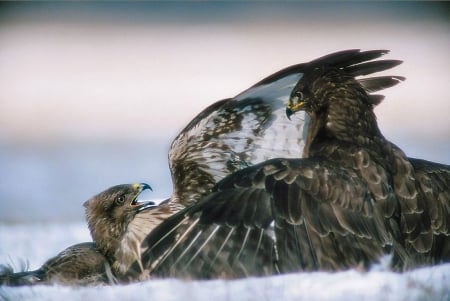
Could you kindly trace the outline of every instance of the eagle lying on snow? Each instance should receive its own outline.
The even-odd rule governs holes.
[[[289,76],[259,83],[234,98],[218,101],[201,112],[182,130],[172,143],[169,155],[169,161],[173,182],[174,191],[171,197],[157,206],[148,203],[144,206],[137,206],[133,203],[141,191],[150,187],[146,184],[122,185],[114,186],[95,196],[85,203],[88,224],[94,242],[74,245],[49,260],[38,270],[25,272],[13,273],[12,269],[4,265],[0,271],[0,284],[23,285],[49,283],[72,284],[94,284],[124,282],[149,277],[141,262],[141,253],[147,249],[140,245],[148,234],[167,217],[191,204],[198,202],[201,198],[211,192],[212,187],[225,176],[245,167],[276,157],[296,158],[304,146],[303,116],[299,116],[296,126],[284,117],[285,105],[292,90],[299,77],[298,73]]]
[[[372,93],[393,86],[404,78],[396,76],[386,76],[358,79],[357,77],[392,68],[401,62],[393,60],[373,60],[388,52],[383,50],[368,51],[349,50],[331,54],[308,63],[288,67],[262,81],[259,85],[274,82],[297,73],[299,79],[290,95],[286,111],[288,117],[298,111],[305,111],[310,118],[302,159],[272,159],[240,170],[226,177],[215,185],[212,192],[197,203],[172,216],[151,232],[144,242],[145,251],[141,263],[152,277],[227,278],[311,270],[336,270],[369,265],[385,254],[392,254],[392,267],[397,270],[450,261],[450,166],[406,157],[400,149],[385,139],[378,128],[373,109],[383,98]]]
[[[148,184],[140,183],[141,184],[116,185],[96,195],[84,203],[89,228],[94,242],[87,242],[74,245],[67,248],[54,257],[46,261],[41,268],[33,271],[27,271],[14,273],[11,267],[1,265],[0,278],[0,284],[15,286],[20,285],[45,284],[56,283],[68,285],[93,285],[114,283],[118,281],[115,275],[120,275],[120,268],[127,258],[122,255],[127,253],[129,257],[135,258],[127,243],[127,232],[135,230],[131,227],[138,214],[155,207],[153,202],[142,202],[137,199],[143,190],[151,189]],[[141,235],[146,237],[147,232]],[[138,235],[138,231],[133,234]]]
[[[123,222],[115,234],[106,229],[117,227],[116,219],[125,211],[119,208],[112,216],[105,206],[88,206],[89,226],[98,251],[106,258],[115,279],[125,281],[168,276],[190,278],[229,278],[321,269],[334,270],[370,265],[386,253],[393,254],[392,266],[398,270],[450,260],[450,166],[409,158],[380,134],[372,108],[383,98],[371,93],[393,86],[404,78],[396,76],[356,78],[394,67],[401,62],[392,60],[373,60],[388,52],[349,50],[328,55],[308,63],[291,66],[270,76],[234,98],[218,102],[201,112],[174,140],[169,156],[174,188],[172,197],[158,206],[148,206]],[[291,123],[284,115],[299,117],[297,111],[304,111],[308,114]]]

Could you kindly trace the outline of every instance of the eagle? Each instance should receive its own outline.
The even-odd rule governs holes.
[[[392,268],[399,271],[425,265],[450,261],[450,166],[408,157],[396,146],[383,137],[378,127],[373,109],[384,97],[374,93],[403,81],[404,77],[396,76],[363,77],[396,66],[402,61],[377,59],[389,51],[383,50],[364,51],[348,50],[328,55],[309,62],[288,67],[261,81],[259,85],[280,81],[295,75],[298,79],[290,93],[285,110],[289,118],[299,111],[306,112],[304,127],[304,147],[294,159],[283,156],[247,166],[238,164],[237,170],[216,183],[210,193],[198,193],[203,197],[197,202],[188,199],[186,208],[168,218],[153,230],[144,241],[141,263],[150,277],[175,277],[201,279],[260,276],[299,271],[326,270],[332,271],[353,268],[367,268],[386,254],[390,254]],[[186,190],[193,186],[198,187],[195,181]]]
[[[0,273],[0,284],[13,286],[22,285],[45,284],[56,283],[66,285],[92,285],[117,283],[123,269],[129,261],[133,262],[139,255],[132,252],[133,248],[129,246],[130,240],[130,232],[138,235],[131,223],[139,213],[154,207],[155,203],[151,201],[141,201],[137,198],[145,190],[151,189],[150,185],[143,183],[123,184],[113,186],[87,200],[84,204],[86,211],[87,222],[93,241],[76,244],[67,248],[55,256],[46,261],[38,270],[13,273],[12,269],[7,266],[2,266]]]
[[[125,184],[113,186],[94,196],[84,203],[88,225],[93,241],[76,244],[67,248],[55,256],[46,261],[38,270],[14,273],[11,267],[3,265],[0,272],[0,284],[13,286],[22,285],[45,284],[56,283],[66,285],[88,285],[111,284],[118,281],[115,275],[121,276],[122,266],[127,264],[127,260],[130,256],[133,260],[139,256],[130,252],[128,232],[134,232],[134,229],[130,229],[131,221],[141,212],[155,207],[153,202],[149,201],[144,202],[137,199],[143,190],[151,189],[150,185],[143,183],[136,184]]]
[[[114,186],[94,196],[83,204],[86,209],[87,224],[94,242],[98,251],[105,256],[111,266],[114,277],[120,279],[129,265],[133,262],[140,256],[138,248],[133,245],[141,241],[135,237],[139,237],[140,232],[136,230],[133,226],[137,222],[132,222],[140,212],[151,211],[155,204],[151,201],[145,202],[138,199],[139,195],[146,190],[151,190],[150,184],[142,183],[135,184],[123,184]]]

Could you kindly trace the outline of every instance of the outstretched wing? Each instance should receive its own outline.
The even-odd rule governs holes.
[[[173,142],[169,154],[169,160],[174,188],[172,200],[184,206],[194,203],[211,191],[213,185],[226,176],[238,170],[276,157],[291,158],[302,158],[309,121],[308,116],[303,113],[296,114],[294,122],[289,122],[285,115],[285,105],[294,87],[304,74],[317,65],[328,65],[344,69],[348,74],[358,78],[359,82],[370,95],[371,102],[377,105],[384,97],[380,95],[370,94],[397,84],[403,77],[396,76],[364,77],[364,76],[391,68],[402,62],[397,60],[384,60],[370,61],[389,52],[386,50],[362,51],[356,49],[338,52],[320,58],[305,64],[292,65],[269,76],[235,97],[217,102],[200,113],[183,129]]]
[[[180,133],[173,142],[169,154],[169,161],[174,188],[172,200],[186,206],[199,200],[201,196],[209,193],[214,185],[227,175],[241,169],[275,157],[297,158],[301,156],[304,144],[304,132],[305,116],[299,115],[295,123],[289,121],[285,115],[285,105],[292,89],[302,75],[298,72],[284,74],[256,85],[232,99],[223,100],[215,103],[196,116]]]
[[[218,183],[215,191],[195,205],[180,212],[164,222],[148,236],[144,244],[148,248],[143,255],[143,263],[152,276],[169,276],[195,278],[236,277],[265,275],[282,272],[318,269],[334,270],[369,264],[377,259],[391,247],[393,240],[389,223],[383,218],[365,184],[354,174],[324,160],[306,159],[273,159],[236,172]]]

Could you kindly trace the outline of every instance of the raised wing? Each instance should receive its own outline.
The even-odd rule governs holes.
[[[364,76],[391,68],[402,62],[397,60],[385,60],[369,61],[388,53],[388,50],[361,51],[356,49],[334,53],[303,64],[292,65],[269,76],[235,97],[215,103],[200,113],[185,127],[172,143],[169,155],[169,161],[174,187],[173,202],[185,206],[196,202],[203,196],[210,192],[214,184],[226,176],[238,170],[276,157],[291,158],[304,157],[303,151],[310,117],[303,113],[296,113],[294,122],[289,122],[285,115],[285,106],[294,87],[300,79],[316,65],[328,65],[345,70],[347,74],[356,77],[367,92],[373,104],[377,104],[383,99],[382,95],[370,94],[396,84],[405,78],[398,76],[363,77]]]
[[[299,115],[295,123],[288,120],[285,115],[285,105],[292,89],[301,76],[298,70],[294,73],[289,72],[259,83],[232,99],[223,100],[215,103],[196,116],[180,133],[173,142],[169,154],[169,160],[174,188],[172,200],[186,206],[195,202],[208,193],[216,183],[227,175],[241,169],[275,157],[297,158],[301,156],[304,144],[304,126],[307,121],[304,115]]]

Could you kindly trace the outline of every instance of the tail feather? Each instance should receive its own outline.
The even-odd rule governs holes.
[[[40,269],[32,271],[28,271],[14,272],[12,265],[0,265],[0,285],[14,286],[31,285],[36,284],[42,281],[45,275],[44,271]]]

